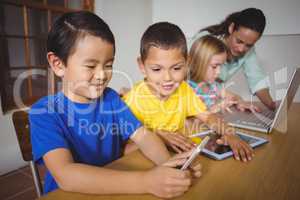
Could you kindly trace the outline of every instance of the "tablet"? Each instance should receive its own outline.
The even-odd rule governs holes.
[[[192,153],[188,159],[181,168],[181,170],[186,170],[193,161],[197,156],[204,148],[209,140],[210,139],[209,136],[206,136],[198,146],[194,149]]]
[[[229,157],[233,155],[233,153],[230,147],[226,145],[220,145],[216,143],[216,141],[220,136],[216,134],[212,133],[214,132],[210,130],[206,131],[192,135],[191,137],[197,137],[204,138],[204,137],[209,135],[210,139],[203,150],[202,149],[202,154],[203,154],[211,158],[218,160],[222,160]],[[253,148],[257,147],[268,142],[269,141],[263,138],[254,136],[244,133],[237,131],[236,133],[240,138],[246,142]]]

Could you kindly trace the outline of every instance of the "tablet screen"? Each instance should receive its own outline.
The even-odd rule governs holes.
[[[216,141],[220,136],[215,134],[211,134],[210,132],[210,139],[205,147],[208,150],[217,154],[223,154],[231,151],[231,148],[229,146],[221,145],[217,144]],[[249,137],[245,135],[237,134],[240,138],[249,144],[253,144],[260,140],[257,139],[252,137]]]

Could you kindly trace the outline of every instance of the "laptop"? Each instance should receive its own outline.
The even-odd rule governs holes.
[[[282,132],[286,132],[287,128],[287,123],[282,123],[283,120],[287,120],[287,112],[289,108],[292,103],[300,83],[300,68],[297,68],[294,72],[290,81],[288,87],[284,96],[281,101],[276,102],[277,107],[275,111],[270,110],[260,102],[255,102],[254,104],[261,108],[262,112],[247,112],[249,111],[244,112],[240,111],[234,107],[231,109],[234,113],[221,113],[220,116],[224,118],[224,120],[228,122],[229,125],[239,128],[243,128],[260,132],[269,133],[276,127],[276,129]]]

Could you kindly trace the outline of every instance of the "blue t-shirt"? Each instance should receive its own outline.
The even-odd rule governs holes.
[[[34,159],[37,163],[44,164],[42,158],[49,151],[59,148],[65,148],[69,150],[73,156],[74,162],[97,166],[103,166],[121,157],[122,144],[128,140],[131,135],[142,125],[136,118],[114,90],[106,88],[103,93],[102,97],[89,103],[75,103],[71,101],[61,92],[51,96],[47,96],[41,99],[32,106],[29,114],[31,133],[31,139],[33,155]],[[46,174],[44,188],[45,193],[49,192],[58,188],[58,186],[54,179],[48,171]]]

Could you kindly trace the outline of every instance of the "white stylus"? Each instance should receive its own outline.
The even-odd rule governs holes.
[[[187,168],[197,156],[202,150],[205,146],[209,140],[210,139],[209,136],[206,136],[202,141],[196,148],[192,153],[191,155],[181,168],[181,170],[183,170],[187,169]]]

